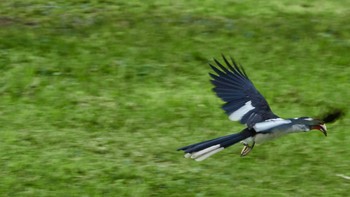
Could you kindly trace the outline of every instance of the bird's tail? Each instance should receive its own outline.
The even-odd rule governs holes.
[[[183,147],[178,149],[183,151],[187,154],[185,154],[185,158],[191,158],[197,160],[195,161],[200,161],[204,160],[212,155],[217,153],[228,147],[233,145],[238,142],[247,138],[253,136],[254,131],[250,129],[247,128],[242,131],[238,133],[233,134],[221,137],[206,141],[201,142]]]

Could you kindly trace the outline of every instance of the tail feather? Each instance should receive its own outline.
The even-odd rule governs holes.
[[[199,151],[209,147],[215,145],[219,144],[225,141],[226,141],[231,138],[231,135],[227,136],[225,136],[221,137],[206,141],[194,144],[178,149],[178,150],[182,150],[186,153],[190,153]],[[234,135],[236,134],[231,134]]]
[[[207,152],[204,152],[204,153],[198,156],[194,157],[192,156],[191,158],[195,159],[197,161],[202,161],[211,156],[212,155],[213,155],[225,149],[223,148],[225,147],[214,147],[216,148],[212,148],[214,149]],[[219,146],[218,144],[217,146]]]
[[[183,150],[186,154],[185,153],[185,158],[191,158],[196,160],[197,161],[201,161],[223,150],[228,147],[233,145],[240,141],[252,136],[253,136],[254,132],[251,130],[247,128],[242,131],[241,132],[225,136],[202,142],[197,143],[180,148],[177,150]]]
[[[230,136],[224,136],[216,138],[209,140],[193,144],[183,147],[177,149],[178,151],[181,150],[185,151],[185,153],[187,153],[191,152],[191,148],[193,148],[199,145],[201,145],[207,143],[213,142],[213,141],[222,139]],[[197,147],[196,149],[198,149]]]

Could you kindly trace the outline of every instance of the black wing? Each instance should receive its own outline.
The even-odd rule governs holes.
[[[214,71],[217,75],[209,73],[213,80],[210,80],[215,87],[213,89],[219,98],[220,97],[225,103],[222,107],[228,115],[230,120],[234,121],[238,121],[243,124],[247,124],[248,127],[252,127],[255,123],[274,118],[279,118],[271,110],[267,102],[264,97],[260,94],[253,84],[249,79],[244,70],[243,67],[237,65],[235,61],[231,57],[232,65],[223,55],[223,58],[226,64],[226,67],[219,62],[215,59],[214,60],[218,67],[209,64]]]

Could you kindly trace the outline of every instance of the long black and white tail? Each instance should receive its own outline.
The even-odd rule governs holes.
[[[179,150],[183,150],[185,153],[185,158],[191,158],[197,160],[195,161],[200,161],[204,160],[212,155],[217,153],[223,150],[228,147],[233,145],[238,142],[254,135],[254,131],[247,128],[242,131],[238,133],[233,134],[221,137],[206,141],[201,142],[183,147],[178,149]]]

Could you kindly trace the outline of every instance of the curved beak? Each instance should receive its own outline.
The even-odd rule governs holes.
[[[319,124],[321,125],[316,125],[312,127],[312,129],[316,129],[321,131],[326,137],[327,135],[327,128],[325,124]]]

